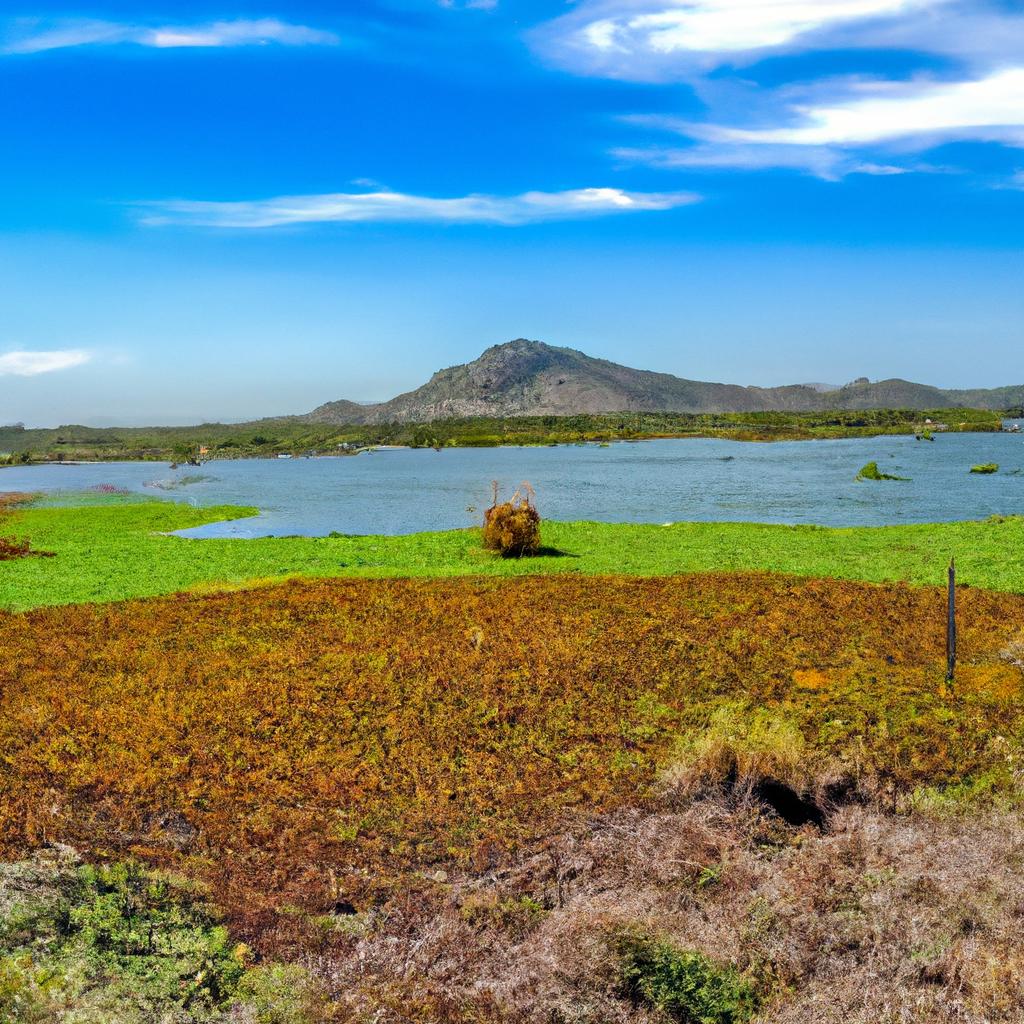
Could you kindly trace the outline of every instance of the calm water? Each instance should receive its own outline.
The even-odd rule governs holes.
[[[380,451],[342,458],[226,461],[175,470],[155,462],[0,469],[0,490],[79,490],[105,484],[200,505],[222,503],[259,506],[260,517],[188,531],[193,536],[323,535],[332,532],[393,534],[467,526],[479,522],[490,497],[490,480],[498,479],[505,495],[523,479],[534,485],[541,514],[552,519],[645,522],[717,520],[855,525],[942,521],[1024,513],[1024,434],[962,434],[937,437],[933,444],[900,437],[764,444],[692,439],[545,448],[525,448]],[[854,482],[861,465],[875,459],[882,471],[911,478],[910,482]],[[971,464],[999,462],[1001,471],[992,477],[968,474]]]

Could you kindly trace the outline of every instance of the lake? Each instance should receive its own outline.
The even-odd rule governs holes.
[[[185,532],[191,536],[325,535],[331,532],[393,534],[463,527],[479,522],[490,499],[490,481],[497,478],[505,496],[523,479],[534,485],[541,514],[552,519],[618,522],[730,521],[851,526],[960,520],[1024,512],[1024,434],[938,434],[932,443],[904,436],[797,442],[755,443],[705,439],[683,439],[542,448],[381,450],[352,457],[219,461],[173,470],[163,463],[114,463],[0,468],[0,490],[73,491],[108,485],[198,505],[227,503],[260,507],[259,518],[212,525]],[[867,461],[877,461],[882,472],[912,478],[906,482],[858,482],[853,478]],[[968,473],[973,463],[999,462],[1000,471],[991,477]]]

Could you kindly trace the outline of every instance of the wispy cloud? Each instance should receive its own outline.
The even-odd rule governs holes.
[[[463,224],[475,223],[508,226],[646,211],[664,211],[699,201],[700,197],[691,192],[641,193],[614,188],[588,188],[556,192],[533,191],[510,197],[476,194],[451,198],[438,198],[383,191],[278,197],[255,201],[221,202],[172,200],[139,204],[142,223],[153,226],[175,225],[240,229],[257,229],[336,222],[425,222]]]
[[[289,46],[332,45],[340,42],[339,36],[331,32],[272,19],[240,19],[193,24],[150,25],[96,20],[74,20],[58,22],[43,22],[36,20],[23,20],[10,25],[0,41],[0,52],[7,54],[28,54],[75,47],[128,44],[160,49],[187,48],[222,48],[274,44]]]
[[[613,150],[613,155],[622,160],[667,170],[710,171],[714,170],[757,171],[772,169],[785,169],[803,172],[828,181],[837,181],[850,174],[885,176],[932,170],[931,166],[872,161],[832,147],[818,146],[701,143],[675,147],[670,146],[624,147]]]
[[[1024,147],[1024,9],[998,0],[582,0],[573,11],[542,26],[537,43],[552,57],[575,72],[649,81],[688,79],[707,106],[708,113],[687,123],[662,118],[631,117],[632,123],[685,136],[688,146],[647,145],[615,148],[616,157],[668,169],[738,169],[791,168],[834,180],[852,173],[891,174],[934,169],[898,158],[949,141],[981,141]],[[756,70],[739,77],[728,70],[777,53],[822,53],[833,49],[895,51],[906,61],[931,59],[933,75],[892,82],[873,79],[805,80],[786,86],[758,87]],[[934,54],[952,61],[942,78],[934,77]]]
[[[57,350],[55,351],[13,351],[0,355],[0,376],[10,375],[28,377],[71,368],[88,362],[91,357],[88,352],[81,350]]]
[[[536,44],[553,59],[579,72],[640,80],[681,77],[722,64],[746,62],[773,51],[807,49],[829,44],[831,34],[842,34],[842,46],[860,45],[851,33],[901,24],[909,15],[920,15],[951,4],[954,0],[584,0],[572,12],[542,26],[535,36]]]
[[[473,10],[494,11],[499,5],[499,0],[438,0],[439,6],[447,9],[460,10]]]
[[[745,128],[703,124],[692,126],[692,135],[707,140],[734,144],[854,147],[900,140],[917,149],[952,139],[976,139],[1001,142],[1014,146],[1024,146],[1024,67],[1005,69],[972,81],[916,81],[896,83],[869,83],[853,86],[853,96],[840,102],[793,106],[790,112],[792,123],[765,128]]]
[[[798,170],[833,181],[851,174],[890,175],[913,172],[948,172],[950,168],[934,166],[909,157],[944,143],[970,141],[996,142],[1008,147],[1024,147],[1024,68],[1011,68],[971,81],[916,80],[905,82],[821,82],[804,88],[805,97],[800,103],[779,96],[769,115],[760,114],[757,126],[728,125],[653,116],[627,118],[634,124],[684,137],[689,144],[681,146],[652,145],[614,149],[617,158],[667,169],[725,169],[753,171],[775,168]]]

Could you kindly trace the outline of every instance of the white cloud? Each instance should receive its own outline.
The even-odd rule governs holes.
[[[192,25],[171,25],[159,26],[91,20],[80,20],[46,24],[35,21],[19,21],[6,34],[0,52],[7,54],[27,54],[82,46],[128,44],[160,49],[181,48],[218,48],[273,44],[293,46],[337,44],[340,40],[334,33],[271,19],[246,20],[241,19]]]
[[[842,102],[799,105],[790,109],[798,123],[765,128],[745,128],[703,124],[691,126],[691,136],[712,142],[739,145],[856,147],[882,143],[901,142],[905,148],[922,149],[947,140],[972,140],[995,141],[1014,146],[1024,146],[1024,67],[1000,70],[978,80],[949,82],[921,81],[859,85],[854,96]]]
[[[15,351],[0,355],[0,376],[10,375],[19,376],[33,376],[70,368],[83,364],[91,358],[89,353],[82,350],[59,350],[55,351]]]
[[[904,22],[911,15],[926,15],[953,0],[585,0],[571,13],[542,26],[536,37],[539,47],[556,60],[581,72],[642,80],[683,76],[724,63],[747,60],[770,51],[813,48],[824,44],[833,33],[846,33],[841,45],[859,45],[848,33]]]
[[[840,22],[902,13],[921,0],[755,0],[684,0],[665,9],[620,20],[606,19],[588,26],[591,41],[601,47],[627,46],[634,40],[655,52],[696,51],[721,53],[779,47],[791,42],[800,35]]]
[[[620,148],[613,151],[613,155],[622,160],[667,170],[691,170],[698,171],[721,170],[754,171],[780,168],[801,171],[826,180],[835,181],[850,173],[904,173],[904,168],[866,164],[838,150],[828,147],[785,145],[746,145],[702,143],[683,147],[650,147]]]
[[[700,197],[690,192],[640,193],[613,188],[589,188],[557,192],[534,191],[507,197],[476,194],[452,198],[436,198],[383,191],[278,197],[264,200],[232,202],[166,201],[140,204],[143,223],[154,226],[171,225],[243,229],[255,229],[332,222],[404,222],[477,223],[509,226],[641,211],[662,211],[697,202]]]

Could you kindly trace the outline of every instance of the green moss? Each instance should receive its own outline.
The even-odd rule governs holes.
[[[0,608],[17,611],[46,605],[116,600],[201,588],[240,586],[290,577],[434,577],[468,575],[513,575],[567,572],[661,575],[695,571],[768,570],[799,575],[873,581],[903,580],[917,584],[941,584],[951,555],[956,557],[960,582],[979,587],[1024,593],[1024,517],[994,517],[986,521],[836,529],[740,523],[679,523],[671,525],[543,522],[541,539],[547,556],[526,560],[500,560],[480,549],[479,531],[463,530],[396,536],[193,540],[165,535],[172,531],[255,514],[255,509],[227,507],[195,508],[179,503],[152,501],[76,508],[31,508],[11,514],[11,530],[31,538],[34,549],[54,551],[58,557],[7,561],[0,570]]]

